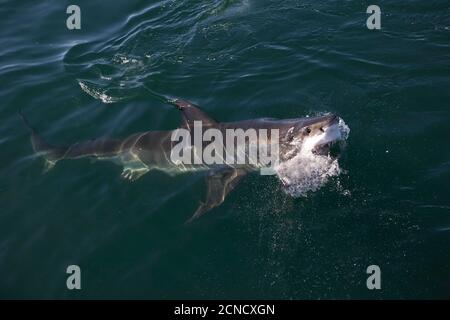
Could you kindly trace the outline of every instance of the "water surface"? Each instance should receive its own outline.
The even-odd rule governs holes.
[[[450,11],[448,1],[380,1],[383,29],[371,32],[365,27],[367,2],[361,1],[264,0],[160,1],[78,1],[82,14],[82,30],[67,30],[66,23],[68,1],[20,1],[0,0],[0,118],[0,298],[156,298],[236,298],[316,299],[343,298],[450,298],[450,81]],[[45,174],[42,160],[33,156],[28,134],[16,113],[22,109],[42,134],[52,143],[65,143],[105,136],[123,137],[140,131],[176,128],[181,117],[174,108],[159,101],[150,91],[195,102],[216,119],[230,121],[261,117],[291,118],[326,112],[338,113],[352,129],[340,166],[346,171],[306,197],[294,198],[283,192],[277,177],[249,176],[228,196],[224,204],[187,228],[182,223],[194,212],[205,191],[202,175],[188,175],[171,178],[161,173],[150,173],[132,184],[120,178],[121,168],[111,163],[83,160],[62,162]],[[82,291],[66,290],[66,266],[77,263],[82,268]],[[382,291],[369,291],[366,287],[366,266],[378,264],[382,271]]]

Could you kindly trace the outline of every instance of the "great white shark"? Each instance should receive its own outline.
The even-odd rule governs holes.
[[[195,171],[207,171],[206,178],[207,189],[205,201],[201,203],[193,215],[188,221],[192,221],[213,208],[219,206],[247,173],[260,169],[261,164],[230,164],[218,165],[192,164],[188,165],[173,162],[170,155],[174,144],[171,138],[174,130],[164,131],[148,131],[134,134],[123,139],[115,139],[99,138],[63,146],[58,146],[47,143],[29,123],[26,117],[20,112],[21,117],[31,133],[31,141],[34,151],[38,154],[43,156],[50,167],[54,166],[58,161],[69,159],[77,159],[86,157],[111,160],[123,166],[122,177],[131,180],[135,180],[152,170],[158,170],[173,175]],[[192,131],[196,121],[201,121],[203,127],[217,129],[224,133],[227,129],[253,129],[257,130],[262,129],[270,130],[277,129],[279,133],[278,142],[280,161],[286,161],[295,156],[301,148],[307,148],[309,152],[323,154],[328,152],[330,145],[342,138],[338,126],[340,119],[336,114],[327,114],[322,116],[287,119],[262,118],[232,122],[218,122],[205,113],[197,106],[185,100],[177,99],[171,102],[180,110],[182,117],[181,123],[179,127]],[[257,141],[247,141],[257,145]]]

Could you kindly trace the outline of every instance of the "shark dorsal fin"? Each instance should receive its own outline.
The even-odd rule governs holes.
[[[202,125],[205,127],[213,127],[217,125],[217,122],[196,106],[188,101],[177,99],[174,103],[181,112],[182,114],[182,122],[180,127],[187,128],[185,129],[190,129],[193,127],[194,121],[202,121]]]

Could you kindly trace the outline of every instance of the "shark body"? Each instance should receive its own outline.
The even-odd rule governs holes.
[[[126,179],[135,180],[152,170],[162,171],[170,175],[196,171],[207,171],[206,179],[207,189],[205,201],[201,203],[193,215],[188,221],[192,221],[223,202],[228,194],[246,174],[259,169],[262,164],[209,165],[203,164],[184,164],[174,163],[171,159],[171,151],[174,145],[172,138],[173,131],[149,131],[135,134],[123,139],[94,139],[65,146],[55,146],[47,143],[28,122],[22,112],[21,115],[31,134],[31,140],[34,151],[45,158],[49,166],[55,165],[58,161],[70,159],[77,159],[86,157],[111,160],[123,166],[122,176]],[[182,119],[180,127],[192,131],[195,121],[201,121],[204,127],[217,129],[224,132],[228,129],[240,129],[244,130],[253,129],[277,129],[279,133],[279,154],[282,161],[287,160],[295,155],[301,145],[308,141],[312,152],[325,152],[330,144],[340,138],[336,132],[339,119],[336,115],[330,114],[322,116],[279,120],[266,118],[223,123],[217,122],[195,105],[185,100],[174,100],[174,105],[181,111]],[[257,144],[258,141],[249,141],[250,144]]]

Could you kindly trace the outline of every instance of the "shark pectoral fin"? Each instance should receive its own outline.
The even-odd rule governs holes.
[[[57,161],[53,161],[46,159],[45,159],[44,163],[43,174],[46,174],[47,173],[55,166],[56,162]]]
[[[188,224],[192,222],[199,217],[209,210],[211,210],[210,209],[206,203],[201,202],[199,206],[193,215],[193,216],[186,221],[186,224]]]
[[[149,171],[149,169],[148,168],[132,169],[125,167],[122,172],[121,175],[122,178],[130,180],[130,181],[134,181],[138,179]]]
[[[217,125],[217,122],[196,106],[188,101],[178,99],[173,102],[182,113],[182,122],[180,127],[185,128],[190,130],[193,127],[194,121],[201,121],[203,126],[210,127]]]
[[[187,222],[187,224],[198,218],[205,213],[215,207],[219,206],[225,199],[228,194],[240,181],[245,175],[247,171],[240,169],[227,169],[215,173],[208,176],[206,180],[207,184],[207,188],[206,201],[200,204],[194,214]]]

